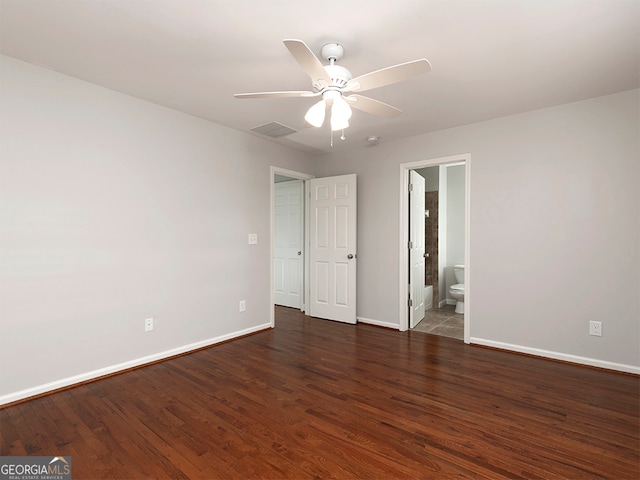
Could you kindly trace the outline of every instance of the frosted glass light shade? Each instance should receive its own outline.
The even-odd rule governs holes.
[[[334,100],[333,102],[331,114],[331,127],[332,131],[341,130],[347,128],[349,125],[348,121],[352,114],[351,108],[348,104],[343,98],[339,97]]]
[[[334,120],[332,116],[331,125],[331,129],[332,131],[336,131],[345,129],[349,127],[349,121],[344,119],[340,119]]]
[[[310,107],[305,116],[305,120],[310,124],[315,127],[321,127],[323,123],[325,118],[325,114],[326,106],[324,100],[321,100],[311,107]]]

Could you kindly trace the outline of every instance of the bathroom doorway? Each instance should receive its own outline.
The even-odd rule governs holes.
[[[401,165],[401,220],[401,279],[401,331],[413,326],[416,331],[462,339],[469,344],[470,333],[469,279],[469,185],[470,154],[436,159]],[[421,286],[411,277],[415,269],[415,257],[410,248],[416,243],[411,235],[421,228],[424,232],[424,276]],[[417,207],[424,211],[417,214],[423,216],[424,225],[411,225],[416,221],[416,211],[412,207],[409,179],[417,174],[424,180],[424,204]],[[455,313],[457,301],[449,294],[450,286],[458,284],[454,272],[454,266],[464,265],[464,313]],[[425,310],[423,320],[412,318],[413,298],[424,298]]]

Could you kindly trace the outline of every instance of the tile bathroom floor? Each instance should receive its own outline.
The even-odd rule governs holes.
[[[433,308],[426,311],[424,319],[420,322],[412,330],[431,334],[444,336],[463,340],[464,330],[464,315],[455,313],[455,305],[446,305],[441,308]]]

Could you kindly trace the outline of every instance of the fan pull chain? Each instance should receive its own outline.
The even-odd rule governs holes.
[[[333,137],[333,130],[331,130],[330,133],[330,146],[332,147],[334,146]],[[342,132],[340,138],[342,141],[346,140],[344,129],[342,129]]]

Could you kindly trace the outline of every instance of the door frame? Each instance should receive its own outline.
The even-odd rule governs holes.
[[[409,240],[409,194],[408,190],[409,178],[409,171],[426,167],[462,162],[465,163],[465,294],[464,343],[470,343],[471,308],[471,269],[472,265],[470,247],[470,220],[471,214],[470,189],[471,157],[470,153],[462,154],[404,163],[400,163],[400,184],[399,193],[400,197],[399,268],[399,331],[406,331],[409,326],[409,308],[408,304],[409,292],[408,286],[409,264],[408,244]]]
[[[274,264],[275,242],[275,220],[274,222],[275,208],[274,196],[275,176],[279,175],[295,179],[303,180],[304,211],[303,209],[304,220],[304,252],[303,267],[304,271],[303,275],[302,302],[302,311],[306,313],[308,294],[308,257],[307,253],[308,249],[308,213],[309,203],[307,198],[308,194],[308,181],[316,176],[274,166],[270,166],[270,243],[269,247],[270,257],[269,261],[270,267],[270,279],[269,283],[270,293],[270,325],[273,329],[275,325],[275,306],[274,283]]]

